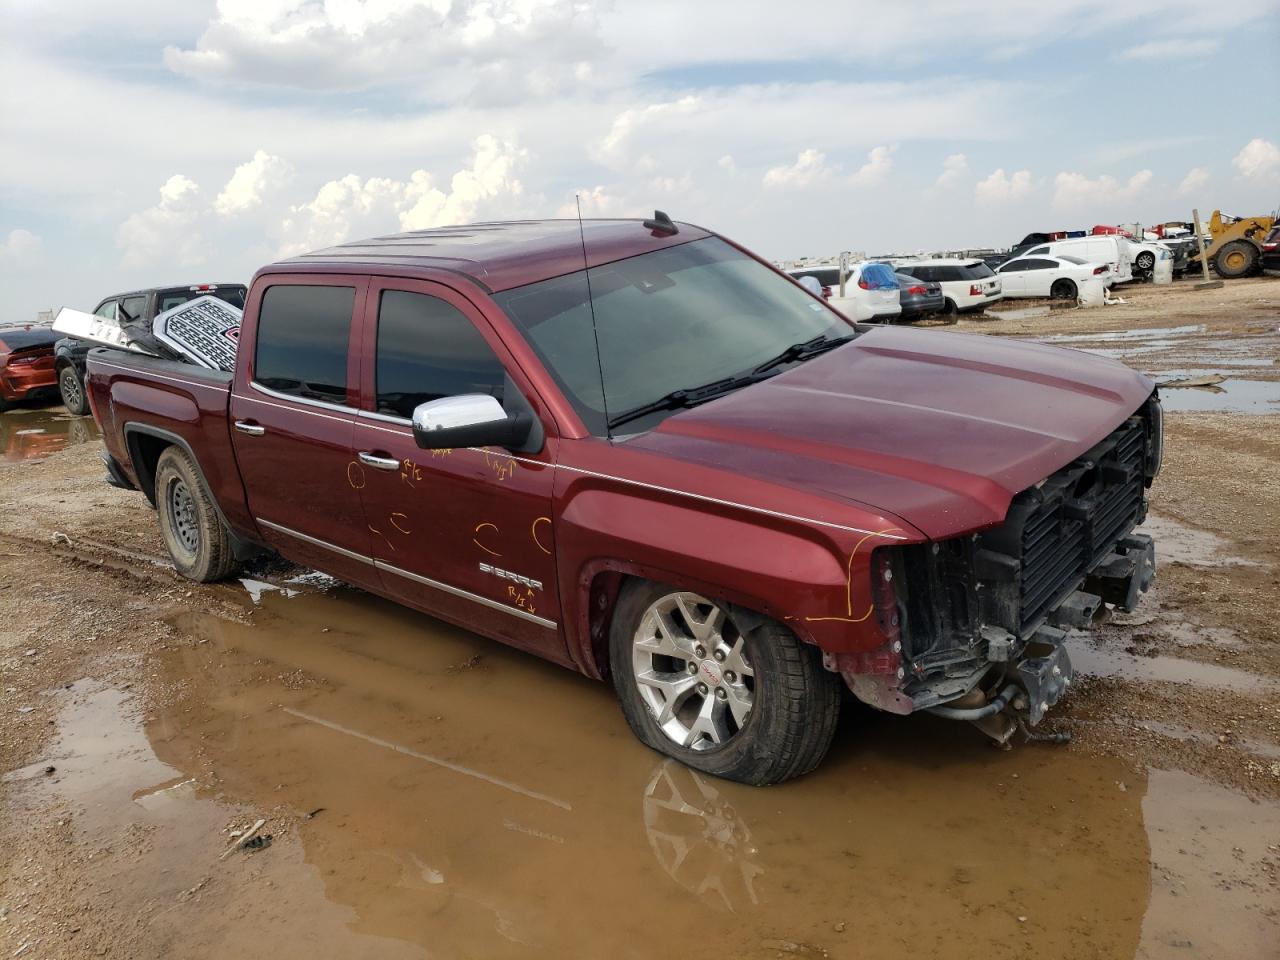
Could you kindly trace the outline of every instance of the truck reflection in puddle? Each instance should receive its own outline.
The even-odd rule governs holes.
[[[345,587],[245,597],[244,623],[184,612],[147,666],[154,695],[146,699],[88,683],[52,693],[61,733],[47,761],[13,775],[40,800],[66,802],[78,841],[128,853],[84,860],[87,885],[110,885],[116,911],[149,916],[138,955],[162,955],[168,945],[186,957],[378,955],[382,957],[647,956],[714,939],[724,956],[822,955],[972,957],[1003,943],[1025,956],[1115,956],[1160,955],[1170,939],[1192,938],[1207,915],[1234,916],[1233,926],[1214,921],[1229,945],[1266,943],[1266,920],[1243,883],[1199,900],[1166,900],[1151,846],[1167,842],[1143,818],[1182,819],[1176,794],[1152,800],[1144,776],[1118,761],[1057,749],[992,750],[965,727],[926,716],[902,720],[851,710],[828,762],[802,780],[766,789],[713,780],[634,744],[606,687]],[[1252,808],[1216,821],[1214,841],[1262,857],[1279,821],[1275,810],[1218,790],[1212,802]],[[270,849],[218,861],[229,825],[262,816],[277,839]]]

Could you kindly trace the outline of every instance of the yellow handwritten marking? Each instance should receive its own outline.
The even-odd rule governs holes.
[[[362,466],[356,461],[350,461],[347,467],[347,477],[349,484],[353,490],[359,490],[364,488],[366,484],[366,480]]]
[[[369,524],[368,529],[383,539],[393,552],[395,552],[396,548],[382,532]]]
[[[434,459],[441,459],[450,456],[453,452],[453,450],[449,448],[439,448],[431,450],[431,457]]]
[[[551,524],[551,518],[547,517],[538,517],[532,522],[530,530],[532,539],[537,547],[545,553],[549,555],[553,552],[542,544],[538,536],[537,529],[539,524],[545,522]]]
[[[411,530],[407,529],[398,522],[396,518],[402,518],[406,523],[409,519],[407,515],[401,512],[392,512],[389,517],[389,521],[393,527],[401,533],[407,535],[411,534]]]
[[[874,611],[874,601],[862,616],[853,618],[853,599],[852,566],[853,560],[858,551],[866,541],[874,537],[887,535],[896,532],[901,532],[901,528],[893,527],[874,533],[869,533],[859,540],[851,552],[847,563],[846,584],[846,595],[847,615],[843,617],[838,616],[822,617],[804,617],[806,622],[836,622],[859,623],[866,621]]]
[[[486,447],[482,451],[486,464],[494,474],[499,481],[504,481],[515,473],[516,463],[514,459],[508,456],[491,453]]]
[[[532,589],[527,589],[525,595],[519,594],[515,587],[509,585],[507,588],[508,596],[514,600],[516,606],[532,614],[536,612],[536,608],[531,599],[534,595]]]
[[[495,524],[485,522],[479,524],[474,528],[473,533],[478,534],[483,528],[489,528],[493,530],[495,534],[499,534],[499,531]],[[473,536],[473,542],[481,549],[493,556],[498,557],[503,556],[498,552],[493,550],[486,546]]]
[[[400,475],[401,480],[411,486],[415,486],[417,481],[422,479],[421,468],[409,458],[402,461]]]

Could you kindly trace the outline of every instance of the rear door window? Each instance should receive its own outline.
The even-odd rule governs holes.
[[[1036,270],[1055,269],[1060,266],[1054,261],[1045,259],[1027,259],[1029,260],[1023,261],[1026,265],[1024,269],[1029,270]]]
[[[254,382],[271,390],[305,399],[343,405],[348,403],[347,376],[348,351],[355,291],[351,286],[278,285],[267,289],[259,313],[255,347]]]
[[[146,295],[142,294],[123,298],[120,302],[120,319],[126,322],[141,319],[145,312]]]
[[[381,294],[378,318],[375,379],[378,412],[409,419],[417,405],[448,396],[483,393],[502,401],[505,369],[473,323],[455,306],[429,295],[389,289]]]

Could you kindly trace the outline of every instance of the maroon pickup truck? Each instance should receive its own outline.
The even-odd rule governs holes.
[[[1000,742],[1038,723],[1071,682],[1065,634],[1090,623],[1104,604],[1131,610],[1155,573],[1151,539],[1133,533],[1161,459],[1161,409],[1151,381],[1118,363],[1066,350],[995,338],[854,324],[748,251],[705,229],[658,219],[524,222],[437,229],[346,244],[264,267],[250,284],[234,375],[100,348],[88,360],[91,405],[105,438],[110,479],[151,499],[177,570],[198,581],[216,580],[262,549],[614,684],[629,726],[644,743],[712,774],[763,785],[814,769],[832,741],[843,685],[875,708],[901,714],[924,710],[974,723]]]

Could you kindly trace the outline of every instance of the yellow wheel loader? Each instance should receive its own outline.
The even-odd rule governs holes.
[[[1220,210],[1215,210],[1208,223],[1209,238],[1205,246],[1205,257],[1210,265],[1220,277],[1230,279],[1251,275],[1259,270],[1263,242],[1276,222],[1275,216],[1258,216],[1239,218],[1222,215]],[[1193,258],[1191,266],[1199,267],[1198,252]]]

